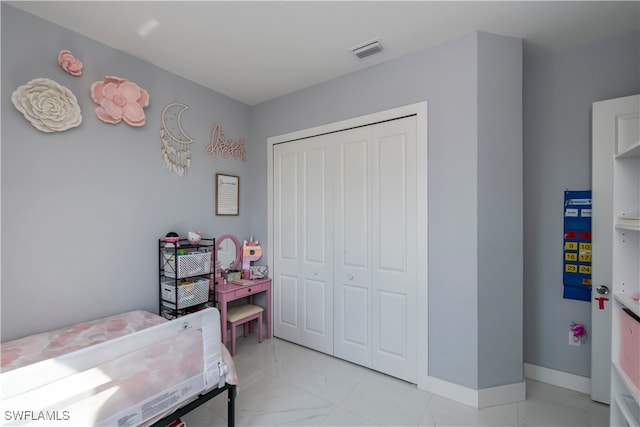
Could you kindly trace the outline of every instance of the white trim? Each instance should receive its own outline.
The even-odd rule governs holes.
[[[422,118],[426,120],[427,101],[383,111],[349,119],[289,133],[268,138],[268,149],[272,157],[273,144],[276,144],[324,134],[372,124],[388,120],[391,120],[410,115],[417,115],[419,120],[421,115],[425,115]],[[426,134],[417,136],[419,143],[422,135],[422,142],[426,142]],[[422,129],[419,123],[418,128]]]
[[[483,408],[510,403],[520,402],[526,400],[526,384],[523,380],[523,382],[511,384],[484,389],[479,390],[478,401],[478,407]]]
[[[561,387],[586,394],[591,394],[591,380],[590,378],[564,372],[527,363],[525,363],[524,366],[525,377],[534,380]]]
[[[417,370],[417,387],[424,389],[428,380],[428,241],[428,217],[427,194],[428,161],[427,156],[428,151],[427,124],[427,102],[425,101],[328,124],[267,138],[267,241],[268,265],[273,266],[273,244],[274,240],[273,217],[273,153],[275,144],[366,125],[416,114],[417,126],[417,154],[418,158],[417,177],[417,191],[424,197],[418,197],[417,208],[418,228],[418,251],[423,254],[425,262],[418,264],[418,285],[417,296],[419,303],[417,313],[417,333],[418,337],[417,350],[418,363]],[[272,301],[276,295],[272,291]]]
[[[426,383],[426,391],[475,408],[484,408],[499,405],[524,401],[526,398],[526,386],[525,382],[518,383],[501,386],[478,390],[473,389],[433,377],[429,377]]]
[[[418,262],[417,275],[418,279],[417,298],[419,302],[417,313],[417,336],[424,338],[417,343],[418,370],[417,382],[418,388],[428,380],[428,272],[428,243],[429,239],[428,232],[428,115],[427,102],[411,105],[417,116],[417,190],[418,194],[417,201],[417,226],[416,231],[418,238],[417,250],[419,255],[422,254],[423,262]]]

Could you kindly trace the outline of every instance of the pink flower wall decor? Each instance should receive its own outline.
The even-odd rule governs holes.
[[[129,125],[138,127],[144,125],[146,121],[146,117],[143,109],[149,105],[149,94],[145,90],[134,83],[122,78],[114,76],[106,76],[103,81],[96,81],[91,86],[91,96],[94,102],[100,105],[95,110],[97,117],[105,123],[116,124],[123,120]]]
[[[74,57],[72,53],[68,50],[60,50],[58,57],[58,62],[61,67],[68,73],[74,76],[78,76],[82,74],[83,64],[81,61]]]

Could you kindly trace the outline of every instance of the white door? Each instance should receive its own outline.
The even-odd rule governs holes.
[[[273,278],[274,294],[274,335],[329,354],[333,354],[333,290],[331,265],[333,256],[331,175],[329,163],[330,149],[319,136],[296,144],[281,144],[274,147],[274,274]]]
[[[373,368],[377,370],[414,383],[417,379],[417,329],[417,190],[416,117],[386,123],[384,127],[374,129],[373,153],[375,176],[372,194],[372,226],[374,230],[372,242],[373,294],[372,318],[373,342]]]
[[[298,343],[415,383],[418,375],[417,349],[418,229],[425,229],[418,226],[417,121],[416,115],[275,145],[273,151],[273,237],[274,335]]]
[[[370,127],[364,127],[332,135],[333,142],[338,145],[338,157],[335,168],[336,186],[335,190],[334,245],[334,314],[335,318],[334,337],[334,348],[335,356],[370,368],[372,361],[371,309],[372,305],[372,244],[373,232],[371,221],[371,158]]]
[[[609,291],[612,287],[612,247],[613,225],[613,157],[618,145],[629,146],[638,140],[638,133],[624,131],[629,127],[623,125],[630,120],[637,120],[640,114],[638,96],[593,103],[592,160],[592,197],[593,201],[592,234],[592,313],[591,396],[593,400],[610,404],[611,352],[611,295]]]
[[[417,201],[416,178],[416,116],[342,132],[331,136],[337,146],[338,166],[335,172],[334,273],[335,355],[339,357],[415,383],[417,379],[417,345],[416,332],[417,300],[417,254],[416,224]]]

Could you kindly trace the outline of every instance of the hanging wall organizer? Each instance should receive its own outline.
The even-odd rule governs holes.
[[[579,191],[568,191],[564,192],[564,245],[563,256],[564,260],[563,277],[564,290],[563,297],[569,299],[573,299],[587,301],[591,301],[591,262],[592,256],[591,227],[592,207],[591,190]]]

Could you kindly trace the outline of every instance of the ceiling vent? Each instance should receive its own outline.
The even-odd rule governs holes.
[[[361,59],[368,56],[375,54],[382,51],[383,47],[379,40],[376,39],[357,46],[351,49],[356,56]]]

